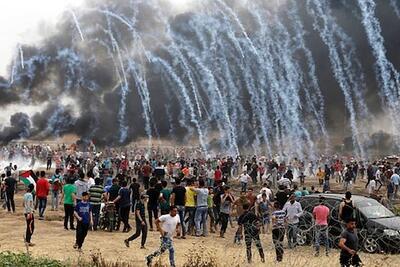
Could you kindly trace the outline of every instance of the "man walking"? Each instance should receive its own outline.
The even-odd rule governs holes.
[[[186,189],[185,187],[180,185],[181,181],[180,179],[177,179],[175,185],[175,186],[172,191],[170,199],[170,205],[173,206],[175,205],[177,207],[178,213],[180,219],[182,230],[182,239],[183,239],[187,238],[185,237],[186,231],[184,223],[185,214],[186,194]]]
[[[76,235],[76,242],[74,246],[73,245],[74,249],[78,249],[79,253],[80,252],[90,226],[91,225],[93,224],[92,211],[92,209],[90,203],[88,202],[89,198],[89,194],[87,192],[83,192],[81,201],[77,204],[75,208],[74,215],[75,216],[77,220]]]
[[[59,200],[59,194],[61,190],[62,184],[62,177],[60,174],[60,170],[58,169],[56,169],[55,173],[51,178],[51,200],[52,210],[58,210]]]
[[[325,199],[323,196],[320,196],[319,201],[319,205],[313,208],[313,215],[315,222],[315,250],[316,248],[315,256],[319,256],[320,242],[321,234],[324,238],[324,240],[326,252],[326,256],[328,256],[329,252],[329,244],[328,223],[330,211],[328,207],[324,205]]]
[[[231,195],[230,191],[230,187],[226,186],[224,188],[224,194],[220,196],[221,200],[220,215],[221,226],[220,231],[220,237],[223,238],[225,234],[227,227],[231,211],[232,204],[233,204],[235,200],[233,196]]]
[[[31,243],[31,238],[33,234],[34,230],[34,218],[33,214],[34,210],[33,200],[32,191],[34,190],[34,186],[33,184],[29,184],[27,191],[24,195],[23,199],[24,213],[26,220],[26,226],[27,224],[26,230],[25,241],[28,246],[35,246],[33,245],[35,244]]]
[[[6,173],[7,178],[4,180],[5,190],[6,204],[8,212],[10,213],[12,209],[13,214],[14,212],[15,214],[15,207],[14,196],[16,188],[17,182],[12,176],[10,171],[7,170]]]
[[[122,186],[119,191],[118,196],[114,201],[114,203],[119,203],[119,217],[121,221],[122,221],[124,225],[123,232],[128,232],[131,230],[131,226],[129,224],[129,216],[131,200],[130,199],[130,191],[127,185],[127,181],[123,180],[121,184]]]
[[[392,175],[390,180],[394,187],[394,192],[393,197],[395,198],[399,197],[396,195],[398,195],[398,191],[400,183],[400,176],[395,172],[394,171],[393,175]]]
[[[135,210],[136,230],[135,234],[134,234],[124,241],[124,243],[128,248],[129,246],[129,242],[134,240],[140,236],[140,234],[142,235],[141,242],[141,249],[144,249],[146,241],[148,228],[147,225],[145,217],[145,203],[148,198],[148,196],[144,194],[140,196],[140,199],[137,203],[136,201]]]
[[[252,256],[251,247],[252,241],[254,241],[259,252],[260,258],[261,258],[261,262],[265,262],[264,253],[261,243],[259,235],[260,231],[259,227],[261,223],[260,223],[259,219],[253,212],[249,211],[249,204],[245,203],[243,206],[244,213],[240,216],[238,220],[239,227],[242,233],[244,229],[244,238],[246,246],[246,250],[247,258],[249,265],[252,261]]]
[[[170,206],[170,213],[166,215],[163,215],[158,218],[155,223],[157,228],[161,235],[161,244],[160,248],[153,253],[146,257],[147,266],[151,266],[152,261],[154,257],[158,256],[165,252],[168,248],[169,252],[170,267],[175,267],[174,250],[172,238],[175,232],[179,233],[179,228],[180,220],[178,215],[177,217],[177,208],[174,206]]]
[[[281,208],[281,207],[280,203],[276,201],[275,203],[274,201],[274,210],[272,213],[272,237],[275,248],[276,254],[276,258],[277,262],[281,262],[283,258],[283,252],[284,254],[283,246],[283,242],[285,231],[286,214],[285,213]]]
[[[244,170],[242,174],[238,177],[239,181],[240,181],[241,189],[242,192],[246,192],[247,190],[247,186],[249,181],[251,181],[251,179],[250,175],[248,175],[246,170]]]
[[[90,201],[90,205],[92,206],[93,224],[93,230],[96,231],[98,226],[100,215],[101,204],[103,199],[104,199],[104,188],[101,184],[101,179],[96,177],[95,181],[95,185],[93,186],[89,189]]]
[[[36,188],[36,194],[38,199],[39,207],[39,220],[43,220],[44,218],[44,214],[47,204],[47,197],[49,193],[50,188],[50,184],[46,178],[45,175],[45,171],[41,171],[39,180],[37,181]]]
[[[347,267],[354,266],[356,267],[361,266],[361,261],[357,253],[359,246],[359,242],[358,237],[356,231],[356,223],[354,218],[350,218],[346,223],[346,229],[342,233],[339,242],[339,246],[341,249],[340,257],[340,261],[341,267]]]
[[[283,211],[287,213],[286,214],[288,225],[287,233],[288,245],[290,249],[295,247],[297,244],[297,232],[299,220],[299,218],[303,213],[303,211],[300,203],[295,200],[295,196],[296,195],[292,194],[289,199],[289,200],[285,205],[283,209]]]
[[[74,183],[72,179],[67,179],[67,183],[63,187],[61,199],[63,199],[64,205],[64,215],[65,213],[64,220],[64,229],[68,231],[68,222],[69,220],[71,230],[75,230],[74,223],[74,206],[76,203],[76,186],[72,183]]]
[[[205,188],[205,181],[203,180],[199,180],[199,187],[197,188],[189,188],[192,190],[196,192],[196,205],[195,218],[196,236],[206,236],[207,234],[207,222],[208,206],[207,201],[209,192],[207,188]],[[200,228],[202,227],[203,229]]]

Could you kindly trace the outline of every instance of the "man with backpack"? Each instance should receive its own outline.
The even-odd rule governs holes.
[[[59,169],[56,169],[55,173],[51,178],[51,198],[52,210],[58,210],[59,203],[59,199],[60,191],[62,190],[62,186],[63,178],[61,174]]]
[[[351,219],[354,218],[354,207],[353,202],[351,198],[352,196],[351,192],[347,191],[345,194],[345,198],[341,203],[339,207],[339,218],[345,223]]]

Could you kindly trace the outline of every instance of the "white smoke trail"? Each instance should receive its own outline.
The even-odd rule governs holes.
[[[380,23],[374,14],[376,5],[373,0],[357,0],[362,13],[362,23],[366,32],[370,46],[376,61],[376,75],[381,87],[382,93],[384,97],[383,101],[387,103],[392,120],[392,127],[397,146],[400,147],[400,141],[399,137],[400,127],[400,119],[397,114],[400,106],[399,104],[400,78],[399,72],[395,68],[391,62],[386,58],[386,50],[384,46],[384,40],[381,31]]]
[[[400,18],[400,12],[399,1],[397,0],[389,0],[390,2],[391,7],[392,5],[393,10],[397,16],[398,17]]]
[[[84,41],[85,39],[81,29],[80,25],[76,16],[73,10],[71,8],[69,11],[71,14],[74,21],[76,27],[80,36],[81,40]]]
[[[20,57],[21,68],[24,69],[24,56],[23,52],[22,45],[19,44],[19,46],[18,44]]]
[[[356,150],[362,158],[365,158],[365,153],[362,145],[360,141],[360,136],[356,118],[356,113],[351,94],[351,86],[348,79],[349,71],[345,68],[340,55],[340,50],[336,47],[341,44],[339,39],[339,45],[335,37],[335,32],[339,31],[339,27],[332,16],[329,7],[329,3],[325,0],[307,0],[308,11],[313,17],[314,21],[313,26],[319,33],[323,41],[328,48],[329,52],[329,58],[331,63],[331,67],[335,77],[344,95],[346,107],[349,112],[350,120],[350,126],[351,126],[353,142]]]

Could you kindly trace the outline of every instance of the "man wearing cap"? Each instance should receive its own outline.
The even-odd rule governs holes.
[[[296,246],[297,242],[297,231],[299,222],[299,218],[303,213],[303,211],[300,203],[295,200],[295,195],[293,194],[289,196],[289,200],[284,206],[283,210],[286,214],[287,221],[288,223],[287,234],[288,244],[289,248],[293,248]]]
[[[144,194],[140,195],[140,200],[136,203],[135,208],[136,229],[136,230],[135,234],[134,234],[124,241],[125,245],[129,248],[129,242],[134,240],[140,236],[140,234],[142,234],[141,245],[140,249],[144,249],[146,241],[148,228],[147,225],[145,217],[145,203],[148,199],[148,195]]]
[[[315,245],[316,251],[315,256],[319,256],[320,240],[321,234],[324,238],[326,252],[326,256],[328,256],[329,250],[329,245],[328,224],[330,209],[324,204],[325,200],[325,197],[321,196],[320,195],[319,201],[319,205],[313,208],[313,215],[315,222]]]

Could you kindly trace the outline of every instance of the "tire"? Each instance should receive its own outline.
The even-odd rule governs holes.
[[[303,229],[298,229],[297,234],[297,244],[301,246],[307,245],[309,242],[309,234],[307,230]]]
[[[362,246],[364,251],[370,253],[377,253],[380,251],[380,247],[378,242],[377,242],[376,238],[375,238],[371,236],[367,236],[363,241]]]

